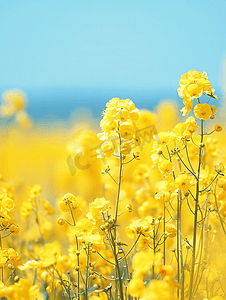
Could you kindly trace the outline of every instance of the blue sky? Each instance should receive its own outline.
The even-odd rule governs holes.
[[[122,98],[128,97],[135,101],[138,107],[147,106],[151,107],[162,98],[177,98],[177,87],[181,75],[191,69],[207,72],[213,87],[221,94],[221,84],[222,63],[226,56],[226,1],[177,0],[62,0],[0,0],[0,93],[7,89],[14,88],[20,88],[27,94],[30,102],[29,106],[39,118],[47,109],[57,115],[68,116],[75,107],[82,106],[89,106],[94,110],[115,96]]]

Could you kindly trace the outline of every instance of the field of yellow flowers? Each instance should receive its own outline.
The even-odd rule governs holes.
[[[185,106],[180,111],[173,103],[164,103],[158,106],[155,112],[138,109],[130,99],[113,98],[106,103],[99,129],[94,130],[93,119],[86,123],[76,123],[70,127],[62,123],[55,124],[33,123],[26,111],[26,96],[19,90],[6,91],[2,96],[1,113],[2,117],[0,155],[0,299],[49,300],[69,299],[112,300],[173,300],[180,299],[215,300],[226,299],[226,179],[225,175],[226,145],[216,105],[218,99],[205,72],[192,70],[181,76],[178,92]]]

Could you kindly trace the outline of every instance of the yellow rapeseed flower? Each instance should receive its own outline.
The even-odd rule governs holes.
[[[202,104],[197,104],[194,108],[194,114],[197,118],[205,120],[207,120],[211,117],[210,116],[212,113],[210,105],[206,103]]]
[[[162,162],[158,164],[158,168],[161,174],[166,175],[166,176],[170,174],[173,170],[174,166],[173,163],[167,160],[163,160]]]
[[[115,149],[114,144],[110,141],[105,142],[101,147],[102,152],[103,150],[104,156],[109,157],[111,156]]]
[[[179,83],[180,87],[178,89],[178,93],[181,98],[182,98],[186,97],[191,99],[198,98],[202,95],[203,92],[210,92],[212,91],[210,82],[207,80],[207,76],[206,72],[201,73],[195,70],[190,70],[190,71],[182,75]]]
[[[134,220],[130,225],[125,228],[125,231],[127,235],[129,238],[133,238],[138,234],[142,234],[144,236],[149,236],[149,235],[151,228],[149,223],[148,225],[148,222],[144,220],[138,219],[139,220]]]
[[[107,200],[103,197],[101,198],[96,198],[93,202],[89,204],[89,209],[93,218],[96,219],[102,213],[100,212],[104,212],[109,209],[110,203],[111,202]]]
[[[188,190],[191,186],[191,177],[189,175],[185,174],[179,174],[176,179],[175,182],[176,187],[181,190],[184,191]]]
[[[77,218],[82,214],[82,210],[81,205],[83,200],[82,199],[80,196],[75,197],[72,193],[68,193],[64,195],[64,197],[59,199],[58,205],[60,209],[64,212],[70,212],[72,209],[73,213],[73,215],[76,219]]]
[[[122,138],[125,139],[131,139],[133,138],[134,130],[134,124],[130,121],[126,121],[128,122],[123,122],[125,123],[120,124],[118,132],[120,133]]]
[[[124,142],[126,143],[122,143],[120,150],[121,153],[125,155],[127,155],[131,153],[131,145],[127,142],[128,143]]]
[[[192,109],[193,104],[193,100],[192,100],[189,98],[184,98],[183,102],[185,106],[186,107],[184,107],[180,110],[183,114],[184,117],[186,115],[189,114]]]

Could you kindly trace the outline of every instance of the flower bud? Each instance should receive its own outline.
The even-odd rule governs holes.
[[[126,207],[129,212],[132,212],[132,205],[130,204],[129,203]]]
[[[8,264],[8,268],[9,270],[13,270],[14,268],[13,264]]]
[[[157,151],[158,156],[159,155],[163,155],[161,154],[163,153],[160,147]]]
[[[65,224],[65,220],[63,218],[59,218],[58,217],[57,222],[60,226],[63,226]]]
[[[216,124],[214,128],[214,130],[218,132],[222,131],[222,129],[221,125],[217,124]]]
[[[105,230],[105,226],[103,225],[101,225],[100,228],[103,232]]]

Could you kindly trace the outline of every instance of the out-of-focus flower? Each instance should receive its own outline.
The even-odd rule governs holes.
[[[133,296],[131,297],[135,297],[139,298],[142,297],[143,293],[144,293],[145,287],[143,280],[140,278],[133,278],[129,283],[128,287],[128,291],[129,295]]]
[[[5,297],[8,299],[12,299],[29,300],[33,300],[37,299],[39,292],[39,287],[36,285],[31,285],[29,281],[27,279],[21,278],[20,279],[20,280],[13,285],[2,287],[1,286],[0,297]]]
[[[18,234],[20,232],[20,228],[18,224],[12,224],[10,227],[10,232],[13,234]]]
[[[0,107],[0,112],[3,117],[9,117],[15,115],[16,122],[24,128],[30,128],[32,124],[31,118],[29,116],[25,110],[26,104],[26,96],[22,91],[15,89],[14,90],[10,90],[3,93],[2,98],[2,104]]]
[[[28,260],[27,262],[20,266],[18,268],[23,271],[23,270],[27,270],[32,268],[33,269],[37,268],[38,266],[38,262],[35,260]]]
[[[51,215],[55,213],[55,210],[52,206],[48,200],[42,199],[41,201],[43,205],[44,208],[48,214],[49,215]]]
[[[166,232],[168,237],[171,238],[175,237],[177,233],[177,230],[172,226],[166,226]]]
[[[31,189],[29,186],[28,190],[29,188],[29,196],[32,198],[38,197],[42,192],[42,189],[40,185],[39,184],[35,184]]]
[[[26,106],[26,98],[25,94],[21,91],[16,89],[12,90],[10,90],[5,92],[2,96],[2,100],[4,104],[1,107],[1,112],[3,116],[11,116],[17,112],[22,109]]]
[[[161,266],[158,266],[157,271],[161,276],[163,278],[167,277],[170,278],[174,277],[175,275],[174,269],[173,269],[172,265],[165,265]]]
[[[148,249],[149,250],[145,250],[137,252],[133,257],[132,262],[132,266],[133,270],[138,271],[143,274],[151,270],[151,268],[155,260],[155,258],[153,252]]]
[[[161,299],[168,300],[175,300],[175,299],[172,294],[174,287],[173,285],[165,280],[157,280],[155,279],[150,281],[143,295],[143,299],[148,300],[157,300]]]
[[[22,110],[18,112],[15,117],[17,122],[24,128],[30,128],[32,126],[32,122],[30,117],[29,116],[26,111]]]

